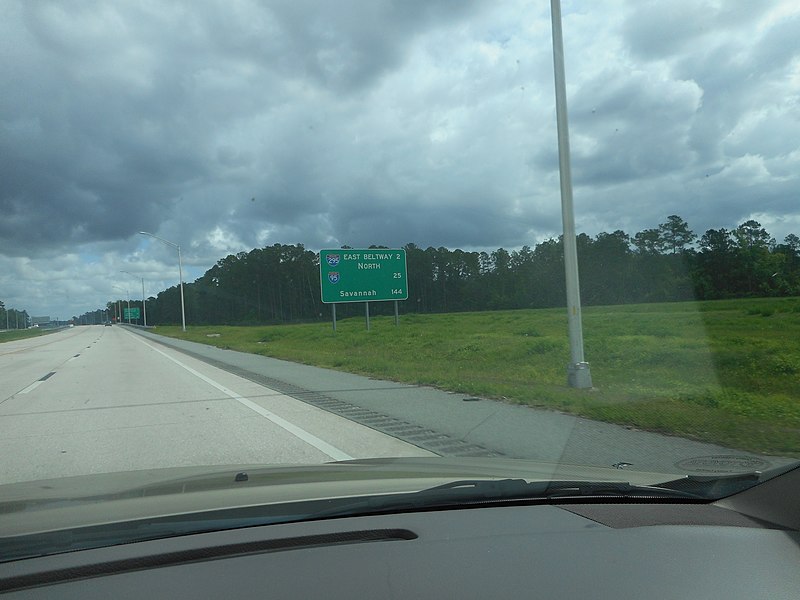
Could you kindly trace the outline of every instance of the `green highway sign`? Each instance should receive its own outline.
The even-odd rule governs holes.
[[[322,303],[331,303],[403,300],[408,299],[406,256],[405,249],[337,249],[320,251],[320,274]]]
[[[123,318],[127,320],[134,319],[140,319],[140,307],[135,307],[133,308],[123,308]]]

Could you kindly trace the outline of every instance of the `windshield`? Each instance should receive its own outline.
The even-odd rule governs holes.
[[[607,493],[650,498],[659,484],[665,497],[718,498],[785,471],[800,458],[800,157],[800,7],[793,0],[700,2],[580,1],[504,2],[87,2],[74,5],[6,0],[0,21],[0,211],[0,496],[20,502],[82,497],[102,506],[123,493],[216,473],[223,489],[254,471],[280,466],[285,490],[264,498],[319,499],[348,494],[330,483],[346,476],[350,486],[387,466],[380,484],[358,483],[359,494],[417,491],[483,479],[563,482],[554,496]],[[354,460],[330,475],[309,467]]]

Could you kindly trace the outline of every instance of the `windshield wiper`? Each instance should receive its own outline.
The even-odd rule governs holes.
[[[473,498],[477,500],[537,499],[576,498],[591,496],[603,496],[641,498],[699,498],[695,494],[686,491],[652,486],[637,486],[627,482],[609,481],[539,481],[529,482],[523,479],[483,480],[476,479],[456,481],[417,492],[421,498],[428,498],[441,493],[442,496],[452,498],[462,494],[466,499]]]
[[[312,518],[316,520],[333,517],[400,512],[485,505],[518,503],[535,504],[551,504],[568,501],[602,499],[649,501],[661,500],[706,501],[705,497],[691,492],[657,486],[637,486],[626,482],[546,481],[529,482],[523,479],[486,480],[471,479],[451,482],[416,492],[364,497],[345,504],[336,503],[331,509],[315,513]]]

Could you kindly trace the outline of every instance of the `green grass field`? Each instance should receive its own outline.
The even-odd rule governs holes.
[[[565,310],[555,309],[402,316],[399,328],[394,326],[393,318],[373,318],[371,331],[366,331],[363,319],[341,320],[334,335],[330,322],[268,327],[192,327],[184,334],[176,327],[158,327],[158,333],[228,348],[407,383],[431,385],[446,390],[556,410],[648,430],[708,441],[758,453],[800,456],[800,298],[784,298],[594,307],[584,308],[584,332],[586,356],[591,365],[594,390],[576,390],[566,387],[567,340]]]
[[[30,338],[48,334],[57,330],[51,329],[31,328],[29,329],[24,329],[0,331],[0,343],[16,340]]]

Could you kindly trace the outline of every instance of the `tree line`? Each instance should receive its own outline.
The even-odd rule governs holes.
[[[800,238],[791,233],[779,244],[756,220],[748,220],[734,229],[710,229],[698,237],[678,215],[671,215],[661,225],[630,235],[621,230],[590,236],[582,233],[577,236],[581,297],[584,305],[598,305],[744,297],[800,295]],[[563,242],[561,236],[510,252],[500,247],[490,253],[431,247],[423,249],[410,242],[404,247],[407,254],[409,299],[401,304],[401,312],[443,312],[556,307],[565,305]],[[321,303],[318,254],[300,245],[274,245],[223,257],[199,279],[185,285],[186,320],[192,324],[244,324],[296,322],[330,318],[330,309]],[[180,295],[176,285],[147,300],[148,324],[180,323]],[[337,314],[344,317],[363,313],[363,304],[339,304]],[[387,315],[394,310],[390,302],[370,304],[370,313]],[[113,314],[114,301],[108,303],[109,314]],[[141,306],[141,301],[131,301],[131,306]]]
[[[12,308],[6,308],[4,302],[0,300],[0,329],[24,329],[30,327],[30,317],[26,310],[19,310]]]

